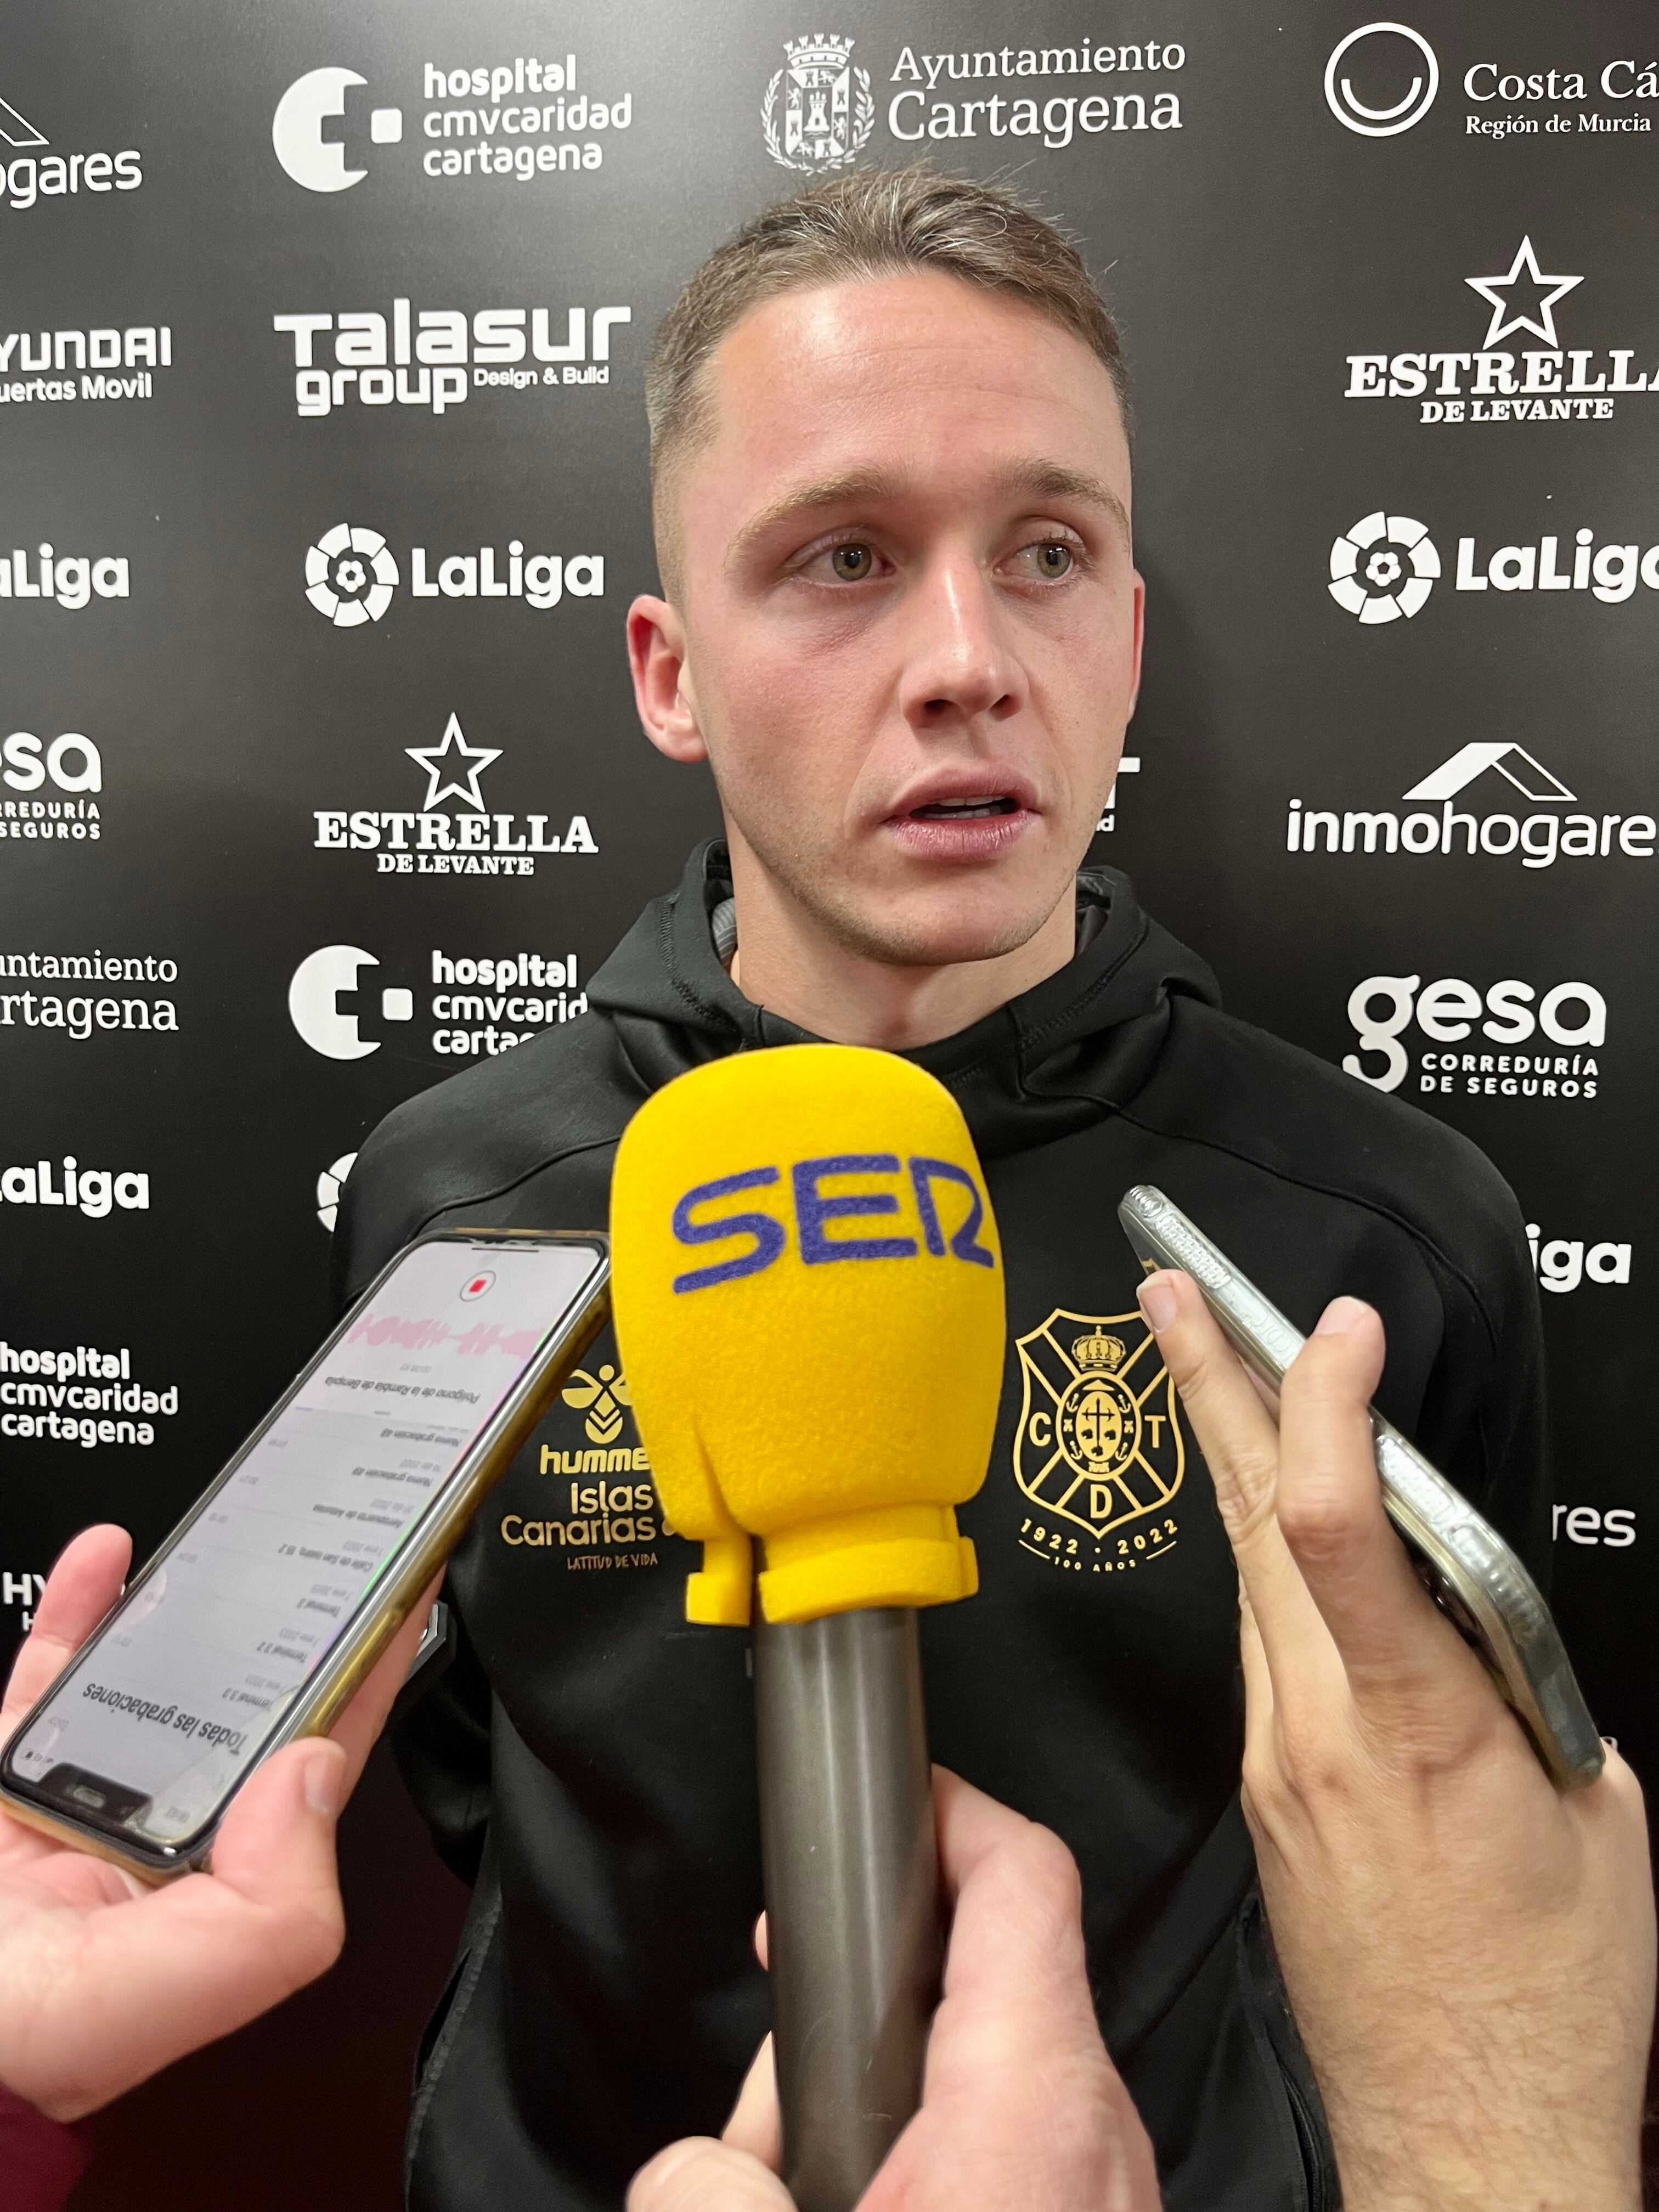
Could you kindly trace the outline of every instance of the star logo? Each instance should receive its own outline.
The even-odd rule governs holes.
[[[1534,333],[1552,350],[1559,348],[1553,311],[1559,301],[1583,281],[1580,276],[1552,276],[1540,273],[1529,237],[1524,236],[1507,275],[1466,278],[1465,283],[1492,306],[1493,312],[1483,345],[1489,349],[1510,332],[1524,330]],[[1540,294],[1530,312],[1512,313],[1507,295],[1523,272]]]
[[[452,794],[482,814],[487,811],[477,785],[480,774],[501,756],[501,749],[469,747],[465,739],[456,714],[452,713],[440,745],[404,749],[408,757],[423,768],[429,781],[422,811],[431,811]]]

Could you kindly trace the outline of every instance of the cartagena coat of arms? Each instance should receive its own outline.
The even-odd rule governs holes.
[[[1158,1356],[1155,1340],[1139,1313],[1092,1317],[1056,1309],[1039,1328],[1018,1339],[1024,1397],[1013,1447],[1013,1469],[1019,1489],[1052,1526],[1060,1522],[1098,1540],[1170,1505],[1183,1480],[1185,1452],[1174,1385]]]
[[[867,142],[873,125],[874,107],[869,74],[851,63],[853,39],[815,33],[785,43],[787,66],[772,76],[763,100],[762,119],[766,147],[772,158],[789,169],[809,173],[840,169],[852,161]]]

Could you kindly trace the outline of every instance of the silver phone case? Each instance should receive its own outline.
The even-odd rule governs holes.
[[[610,1243],[605,1233],[453,1228],[415,1238],[386,1264],[205,1491],[165,1538],[58,1678],[17,1723],[0,1755],[0,1804],[17,1820],[124,1868],[150,1883],[164,1882],[206,1865],[228,1799],[195,1840],[176,1846],[149,1844],[103,1825],[81,1820],[33,1795],[31,1784],[11,1770],[10,1747],[52,1702],[68,1673],[115,1621],[218,1493],[301,1385],[410,1250],[437,1241],[497,1248],[505,1243],[563,1243],[591,1249],[597,1262],[583,1298],[574,1304],[380,1573],[369,1585],[337,1644],[307,1680],[242,1781],[275,1752],[299,1738],[325,1734],[392,1639],[418,1595],[450,1555],[481,1503],[530,1434],[608,1316],[610,1310]]]
[[[1419,1560],[1431,1595],[1476,1651],[1523,1726],[1553,1781],[1563,1790],[1587,1786],[1603,1770],[1605,1751],[1549,1611],[1525,1566],[1499,1534],[1373,1406],[1370,1415],[1384,1505],[1391,1522]],[[1220,1327],[1249,1365],[1276,1388],[1306,1340],[1164,1194],[1151,1185],[1137,1185],[1126,1193],[1117,1212],[1128,1242],[1146,1268],[1176,1268],[1192,1277]]]

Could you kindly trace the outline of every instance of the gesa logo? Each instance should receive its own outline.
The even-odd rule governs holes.
[[[994,1255],[976,1239],[986,1214],[984,1197],[969,1171],[951,1162],[916,1155],[902,1163],[896,1153],[836,1155],[799,1162],[788,1170],[799,1250],[803,1264],[916,1258],[924,1246],[929,1255],[994,1268]],[[784,1178],[776,1166],[762,1166],[696,1186],[680,1197],[671,1217],[673,1236],[684,1247],[720,1243],[740,1237],[751,1240],[748,1251],[674,1277],[672,1291],[684,1294],[760,1273],[777,1261],[789,1241],[786,1224],[769,1212],[753,1212],[696,1218],[701,1209],[746,1191],[779,1185]],[[897,1176],[907,1171],[922,1240],[908,1236],[830,1236],[827,1226],[833,1221],[896,1216],[901,1212],[900,1197],[891,1190],[827,1194],[820,1187],[823,1181],[848,1176]],[[934,1194],[937,1184],[954,1185],[967,1192],[968,1210],[960,1224],[946,1235]]]

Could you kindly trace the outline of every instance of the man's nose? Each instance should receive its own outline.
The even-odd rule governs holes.
[[[1025,679],[991,585],[975,560],[964,554],[934,562],[908,594],[904,609],[906,658],[902,682],[901,705],[907,720],[920,732],[928,732],[984,717],[1000,720],[1017,712],[1025,699]]]

